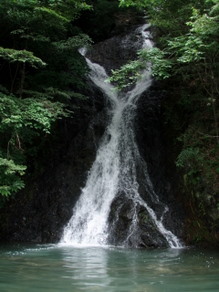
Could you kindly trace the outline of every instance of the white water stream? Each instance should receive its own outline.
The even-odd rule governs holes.
[[[108,232],[108,219],[112,203],[118,193],[123,193],[126,198],[131,199],[135,208],[139,205],[146,209],[158,231],[162,234],[170,247],[175,248],[181,247],[180,241],[172,232],[166,229],[162,222],[164,214],[168,211],[168,207],[158,201],[160,200],[154,190],[147,171],[147,165],[142,159],[135,141],[133,125],[133,120],[135,116],[136,103],[141,94],[147,90],[151,84],[151,73],[149,69],[142,72],[142,76],[133,89],[127,93],[123,93],[118,94],[115,87],[106,81],[108,77],[103,67],[95,63],[86,58],[87,63],[91,70],[90,78],[93,82],[104,94],[109,101],[110,105],[109,111],[110,117],[109,123],[97,152],[95,160],[88,176],[86,184],[82,191],[81,195],[73,210],[73,215],[66,227],[62,236],[61,243],[76,245],[103,245],[107,244]],[[144,186],[154,202],[163,206],[163,214],[159,219],[153,209],[143,200],[139,194],[139,185],[137,181],[137,163],[142,165],[144,172]],[[151,48],[153,45],[150,39],[150,33],[146,30],[148,26],[143,26],[140,31],[143,42],[143,48]],[[126,240],[132,235],[138,223],[137,213],[134,209],[133,214],[132,222],[129,229],[129,233]]]

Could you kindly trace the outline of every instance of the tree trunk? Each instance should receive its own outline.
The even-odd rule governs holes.
[[[21,71],[21,80],[20,84],[19,93],[20,99],[22,96],[23,92],[24,84],[26,73],[26,65],[24,61]]]

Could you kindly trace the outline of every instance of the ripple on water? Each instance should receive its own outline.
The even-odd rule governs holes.
[[[66,291],[80,292],[78,291],[129,292],[157,292],[164,291],[171,292],[200,291],[207,292],[218,291],[219,283],[219,258],[218,253],[211,251],[204,251],[184,249],[185,250],[153,250],[129,249],[110,247],[86,247],[76,248],[71,246],[49,245],[37,245],[33,246],[17,246],[5,247],[0,249],[0,292],[9,292],[13,291],[20,292]]]

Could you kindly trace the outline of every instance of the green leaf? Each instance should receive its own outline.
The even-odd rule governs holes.
[[[29,51],[23,50],[19,50],[11,49],[0,47],[0,58],[1,58],[8,61],[12,63],[15,62],[28,63],[30,66],[35,68],[45,66],[46,64],[39,58],[33,55],[33,53]]]

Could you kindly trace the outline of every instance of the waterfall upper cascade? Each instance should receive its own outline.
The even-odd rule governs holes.
[[[134,121],[136,110],[136,103],[138,99],[151,85],[151,74],[150,69],[145,70],[142,74],[141,78],[131,90],[127,92],[117,92],[116,88],[111,84],[107,82],[108,76],[104,68],[98,64],[86,58],[87,63],[91,71],[89,76],[92,81],[103,93],[107,100],[109,117],[109,122],[97,151],[96,158],[89,172],[86,184],[73,210],[73,215],[69,222],[65,228],[61,239],[61,243],[77,245],[105,245],[117,242],[112,237],[115,232],[123,205],[128,203],[131,214],[124,232],[122,240],[119,244],[129,246],[130,242],[136,242],[136,247],[142,243],[138,233],[139,216],[137,211],[141,210],[150,221],[150,225],[155,229],[167,246],[174,248],[182,247],[179,239],[169,230],[164,225],[163,220],[169,208],[162,202],[160,202],[159,197],[154,190],[153,185],[148,174],[147,166],[146,162],[142,159],[135,140]],[[150,49],[153,45],[148,28],[148,24],[136,29],[136,33],[140,35],[141,41],[141,47]],[[149,199],[147,203],[142,197],[139,190],[143,188],[147,193]],[[117,205],[112,203],[119,197],[121,202]],[[141,181],[138,180],[138,171],[141,171]],[[158,212],[155,212],[153,206],[157,206]],[[111,211],[113,205],[114,211],[112,216]]]

